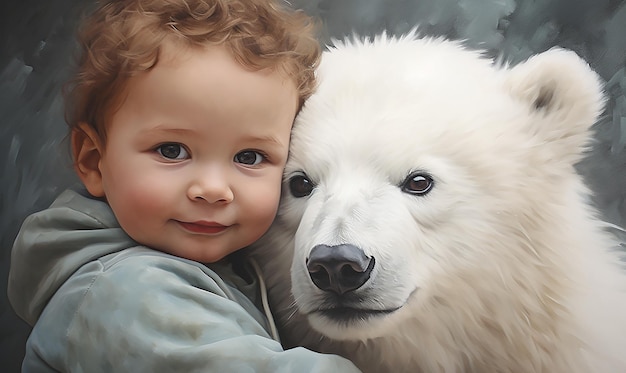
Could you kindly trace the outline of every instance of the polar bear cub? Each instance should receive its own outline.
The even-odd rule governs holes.
[[[551,49],[515,66],[499,64],[457,42],[436,38],[421,38],[411,35],[336,42],[324,55],[318,71],[320,87],[306,103],[294,125],[290,157],[285,172],[284,194],[275,224],[256,248],[268,283],[270,299],[285,345],[300,345],[349,357],[365,372],[475,372],[626,373],[626,276],[618,245],[589,203],[589,192],[574,167],[589,146],[592,126],[603,109],[602,85],[597,75],[575,53],[561,49]]]

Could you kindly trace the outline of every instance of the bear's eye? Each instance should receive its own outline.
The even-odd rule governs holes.
[[[305,197],[311,194],[314,188],[314,185],[308,178],[305,174],[297,174],[289,178],[289,189],[291,194],[296,198],[300,198]]]
[[[400,187],[403,192],[415,195],[424,195],[428,193],[432,188],[434,184],[432,177],[426,173],[422,172],[414,172],[409,175],[403,182]]]

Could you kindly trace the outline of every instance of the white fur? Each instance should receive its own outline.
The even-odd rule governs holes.
[[[626,277],[613,239],[588,203],[588,191],[573,166],[581,159],[591,136],[590,128],[603,108],[602,87],[596,74],[573,52],[555,48],[516,66],[500,66],[455,42],[439,39],[421,39],[411,34],[397,39],[383,35],[373,40],[337,42],[324,56],[318,72],[320,89],[308,100],[294,125],[290,158],[285,173],[284,194],[276,223],[255,249],[269,285],[271,302],[285,343],[345,355],[366,372],[475,372],[626,373]],[[311,250],[317,244],[335,245],[346,243],[356,245],[377,262],[369,280],[350,295],[361,300],[354,306],[374,310],[399,308],[396,312],[360,320],[336,322],[315,312],[331,303],[327,294],[313,285],[305,264]],[[422,170],[434,179],[433,189],[423,197],[406,193],[400,187],[408,174]],[[294,198],[288,191],[291,176],[305,174],[316,187],[308,197]]]

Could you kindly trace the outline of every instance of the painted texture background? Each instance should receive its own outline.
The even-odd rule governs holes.
[[[597,124],[597,140],[589,157],[579,167],[595,194],[595,202],[607,220],[622,226],[626,225],[626,36],[626,1],[618,0],[291,0],[291,4],[324,21],[322,42],[354,32],[368,36],[386,29],[393,34],[405,32],[416,26],[426,35],[446,35],[453,38],[467,39],[470,45],[486,49],[494,56],[516,62],[556,45],[572,49],[585,58],[607,83],[606,90],[609,97],[605,114]],[[17,372],[23,355],[23,348],[29,329],[13,312],[5,295],[11,246],[22,220],[30,213],[45,208],[60,191],[76,180],[71,170],[67,147],[60,89],[70,72],[74,48],[73,33],[82,9],[92,4],[94,0],[3,0],[0,9],[3,19],[0,28],[0,360],[4,372]]]

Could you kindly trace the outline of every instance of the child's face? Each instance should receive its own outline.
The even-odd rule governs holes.
[[[182,257],[203,262],[214,262],[258,239],[269,227],[276,213],[280,192],[282,172],[287,158],[291,126],[296,113],[297,95],[295,84],[278,73],[247,71],[222,47],[211,47],[204,50],[167,50],[153,70],[131,79],[126,100],[107,126],[107,142],[99,164],[103,191],[122,227],[133,239],[147,246]]]

